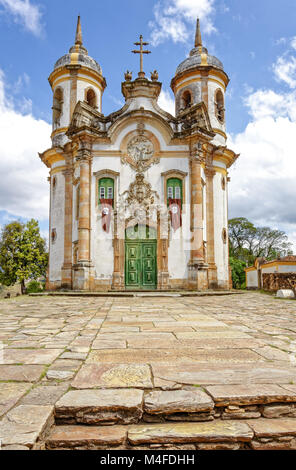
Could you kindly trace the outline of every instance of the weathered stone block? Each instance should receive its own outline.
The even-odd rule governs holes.
[[[53,424],[53,406],[48,405],[44,406],[34,405],[21,405],[8,412],[7,414],[0,423],[0,438],[3,446],[14,445],[20,445],[31,448],[34,446],[38,439],[42,438]]]
[[[144,407],[145,412],[152,414],[163,414],[186,413],[191,413],[210,412],[214,409],[214,404],[211,398],[204,392],[200,390],[195,391],[181,390],[173,390],[171,391],[153,391],[145,396]]]
[[[105,388],[112,388],[117,387],[124,388],[128,387],[151,388],[153,387],[151,374],[149,366],[146,364],[114,364],[110,363],[106,364],[97,364],[92,363],[83,365],[72,383],[73,388],[82,389],[86,389],[98,387]]]
[[[78,447],[84,449],[91,449],[100,448],[106,446],[114,446],[121,445],[125,439],[127,428],[123,426],[102,427],[96,426],[81,426],[78,425],[74,426],[56,426],[46,441],[46,448],[49,449],[61,448],[70,449],[74,449]]]
[[[246,385],[224,385],[210,386],[206,387],[207,392],[212,396],[216,406],[241,405],[259,404],[281,402],[291,402],[296,401],[296,393],[292,391],[286,390],[275,384],[250,384]]]
[[[184,423],[140,425],[130,427],[128,433],[128,439],[131,444],[136,445],[148,443],[179,443],[202,442],[250,442],[253,436],[253,432],[246,423],[226,421],[228,422],[219,421],[195,423]]]
[[[296,407],[295,403],[290,405],[280,405],[268,406],[264,406],[263,411],[262,413],[265,418],[270,418],[291,417],[296,417]]]
[[[137,423],[142,416],[143,410],[142,411],[143,391],[135,389],[109,389],[105,390],[74,390],[67,393],[56,403],[55,410],[56,420],[70,423],[75,422],[89,424],[111,424],[118,423],[122,424]]]

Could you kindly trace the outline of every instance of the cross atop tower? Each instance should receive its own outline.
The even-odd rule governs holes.
[[[140,71],[138,74],[138,75],[140,78],[144,78],[145,77],[145,73],[143,70],[143,54],[150,54],[151,52],[152,51],[144,50],[143,51],[143,46],[145,46],[149,44],[148,42],[143,42],[143,37],[144,36],[140,35],[140,42],[135,42],[134,44],[138,46],[140,46],[140,50],[133,50],[132,53],[139,54],[140,54]]]

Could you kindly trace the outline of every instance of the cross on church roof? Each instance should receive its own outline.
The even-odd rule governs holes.
[[[139,77],[143,78],[145,77],[145,73],[143,70],[143,54],[150,54],[151,52],[152,51],[144,50],[143,51],[143,46],[145,46],[149,44],[148,42],[143,42],[143,37],[144,36],[140,35],[140,42],[135,42],[134,44],[138,46],[140,46],[140,50],[133,50],[132,53],[139,54],[140,54],[140,71],[138,74]]]

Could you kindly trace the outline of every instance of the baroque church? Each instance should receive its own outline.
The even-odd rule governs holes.
[[[175,98],[175,117],[159,107],[158,100],[162,88],[156,69],[148,79],[143,70],[143,57],[149,53],[141,35],[133,52],[140,57],[140,70],[135,79],[128,70],[121,85],[125,103],[122,108],[108,115],[103,115],[102,98],[107,84],[100,65],[90,56],[83,43],[79,16],[74,45],[69,52],[57,61],[49,78],[53,99],[52,147],[38,155],[50,171],[50,217],[49,262],[46,287],[50,290],[61,289],[90,291],[157,290],[191,290],[228,289],[231,285],[228,248],[228,169],[239,156],[226,147],[225,113],[224,98],[229,79],[220,61],[203,46],[198,19],[194,45],[188,57],[177,68],[170,85]]]

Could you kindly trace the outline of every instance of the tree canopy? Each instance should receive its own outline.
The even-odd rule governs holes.
[[[46,270],[48,262],[48,256],[46,248],[46,241],[41,237],[38,222],[32,219],[25,224],[19,221],[14,221],[4,226],[2,229],[0,237],[0,282],[7,286],[13,285],[17,282],[21,283],[23,293],[25,286],[25,281],[29,279],[35,279],[46,274]]]
[[[251,222],[244,217],[229,219],[229,251],[230,257],[243,261],[248,265],[252,265],[257,257],[263,257],[268,260],[287,255],[292,253],[291,249],[292,245],[289,243],[288,238],[285,232],[267,227],[257,227]]]

